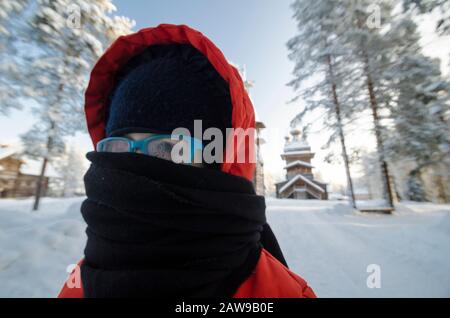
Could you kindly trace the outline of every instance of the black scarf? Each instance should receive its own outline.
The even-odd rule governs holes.
[[[252,183],[245,179],[211,169],[191,167],[135,153],[102,153],[91,152],[86,155],[92,163],[84,178],[87,198],[82,205],[81,212],[88,226],[86,231],[88,238],[85,250],[85,259],[81,267],[83,286],[86,297],[162,297],[169,296],[216,297],[231,296],[255,267],[261,251],[261,234],[266,226],[264,197],[255,195]],[[280,248],[270,231],[268,245]]]

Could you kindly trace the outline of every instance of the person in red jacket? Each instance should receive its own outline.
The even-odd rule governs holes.
[[[237,131],[252,131],[255,126],[254,110],[238,71],[229,64],[219,49],[201,33],[186,26],[164,24],[118,38],[99,60],[92,71],[85,97],[85,110],[88,129],[96,150],[87,154],[91,164],[84,178],[87,197],[80,208],[87,225],[85,255],[62,288],[59,297],[230,297],[240,298],[273,297],[315,297],[314,292],[303,279],[289,270],[277,241],[266,221],[264,197],[256,195],[252,182],[255,167],[252,132],[249,140],[236,138]],[[212,137],[206,133],[210,128],[214,133],[214,151],[211,151]],[[205,159],[208,148],[210,157],[218,160]]]

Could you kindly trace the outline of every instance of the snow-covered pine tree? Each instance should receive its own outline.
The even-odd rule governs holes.
[[[353,95],[363,97],[364,103],[360,100],[358,109],[354,109],[354,111],[361,111],[370,110],[374,126],[374,133],[376,140],[376,151],[378,154],[383,182],[383,196],[386,200],[389,206],[393,207],[394,193],[391,182],[391,177],[389,170],[384,148],[382,115],[384,110],[383,107],[389,103],[391,94],[391,89],[383,80],[383,72],[389,65],[389,54],[395,44],[386,40],[385,35],[385,31],[393,20],[392,15],[393,5],[394,7],[397,1],[382,0],[375,2],[371,0],[359,0],[357,1],[344,1],[347,7],[346,11],[350,12],[351,18],[346,20],[347,22],[344,43],[350,44],[351,50],[348,51],[357,67],[354,71],[362,81],[356,81],[352,87]],[[366,92],[366,96],[362,96],[362,92]]]
[[[427,200],[427,198],[426,194],[424,190],[423,183],[421,176],[421,174],[419,170],[414,169],[409,175],[407,181],[407,193],[408,199],[414,201],[423,202]]]
[[[0,1],[0,115],[7,115],[11,109],[22,108],[18,98],[22,95],[20,82],[22,81],[21,73],[19,67],[19,62],[16,55],[17,51],[16,45],[19,40],[18,34],[20,31],[20,26],[22,22],[24,8],[28,5],[29,0],[19,0],[15,1]]]
[[[424,169],[432,166],[436,166],[443,162],[450,162],[450,128],[447,116],[450,110],[450,84],[441,76],[439,60],[434,60],[421,54],[421,50],[418,42],[419,36],[415,22],[410,17],[404,17],[392,26],[396,30],[395,34],[388,34],[392,41],[397,41],[397,47],[392,52],[394,61],[384,74],[386,79],[395,91],[392,102],[389,107],[393,126],[390,130],[390,137],[387,141],[386,148],[388,156],[393,160],[400,161],[406,159],[415,161],[416,167],[410,171],[407,184],[412,187],[407,191],[409,199],[419,201],[426,200],[421,174]]]
[[[59,175],[60,179],[60,190],[61,196],[66,197],[74,196],[82,192],[83,186],[83,176],[85,172],[86,168],[84,163],[83,154],[76,147],[72,145],[65,152],[61,157],[57,159],[54,165]]]
[[[450,35],[450,1],[446,0],[403,0],[403,8],[405,12],[411,12],[415,13],[424,14],[436,13],[439,17],[439,18],[436,24],[436,31],[441,35]]]
[[[86,86],[90,70],[93,64],[102,53],[105,46],[120,35],[129,32],[134,22],[122,17],[111,16],[115,8],[110,0],[36,0],[36,9],[30,20],[30,42],[33,47],[28,57],[30,63],[28,68],[26,87],[28,95],[38,104],[32,109],[37,119],[36,125],[28,132],[21,136],[27,154],[33,157],[38,157],[42,159],[42,166],[36,192],[36,197],[33,209],[38,209],[43,177],[48,163],[51,158],[63,152],[64,146],[64,137],[72,134],[84,128],[85,123],[82,106],[83,102],[82,92]]]
[[[23,11],[27,6],[31,0],[17,0],[15,1],[0,1],[0,34],[3,36],[9,36],[13,35],[14,31],[13,27],[16,21],[14,21]],[[3,40],[6,38],[0,38]]]
[[[287,44],[289,51],[289,57],[295,64],[293,72],[294,79],[288,85],[292,87],[296,93],[292,103],[302,98],[305,102],[305,107],[292,121],[291,125],[296,125],[304,120],[305,115],[320,109],[325,111],[324,129],[331,132],[329,144],[339,139],[341,147],[341,152],[345,167],[349,192],[352,206],[356,208],[353,186],[350,171],[350,165],[344,133],[344,118],[350,117],[353,113],[346,108],[347,98],[343,94],[348,79],[344,77],[349,74],[348,68],[344,71],[345,65],[352,64],[345,56],[345,50],[340,41],[340,37],[345,30],[346,11],[344,6],[345,1],[335,0],[311,1],[307,0],[296,0],[291,6],[294,12],[294,16],[297,26],[297,33]]]

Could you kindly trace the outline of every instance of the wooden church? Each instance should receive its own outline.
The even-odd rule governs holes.
[[[286,168],[286,180],[276,184],[276,194],[278,198],[307,199],[311,199],[328,200],[327,185],[314,179],[312,171],[311,159],[314,157],[314,153],[311,152],[311,148],[305,138],[301,137],[301,132],[297,128],[291,131],[292,139],[287,135],[284,150],[280,157],[286,162],[285,170]]]

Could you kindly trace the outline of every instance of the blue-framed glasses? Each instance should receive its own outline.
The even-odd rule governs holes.
[[[97,143],[96,148],[97,152],[110,152],[114,153],[137,152],[147,155],[156,157],[161,159],[170,160],[177,163],[194,163],[194,158],[198,151],[202,152],[203,146],[201,141],[193,137],[181,135],[174,136],[170,135],[164,135],[156,134],[141,140],[134,140],[124,137],[109,137],[102,140]]]

